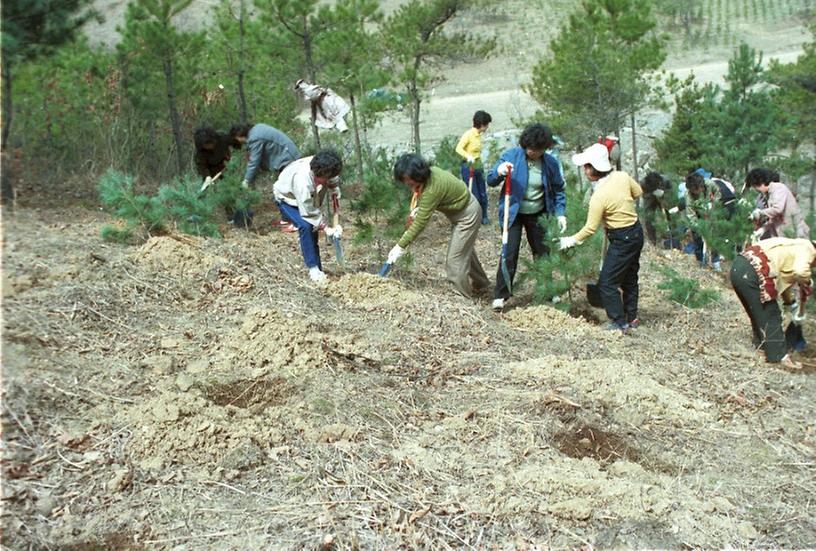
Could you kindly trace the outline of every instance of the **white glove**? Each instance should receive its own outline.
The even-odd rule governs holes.
[[[205,190],[212,185],[213,181],[213,179],[211,176],[207,176],[204,180],[203,184],[201,188],[201,192]]]
[[[326,235],[330,238],[335,239],[340,239],[342,236],[343,230],[341,225],[337,224],[336,226],[332,227],[326,227],[324,231]]]
[[[508,162],[504,162],[497,167],[497,174],[500,176],[505,176],[508,172],[508,170],[513,168],[513,167],[512,163]]]
[[[679,211],[679,207],[675,206],[668,210],[668,213],[671,215],[677,214]]]
[[[574,236],[570,236],[566,237],[561,237],[559,240],[559,250],[565,250],[571,248],[579,244]]]
[[[559,228],[559,232],[563,234],[566,231],[567,227],[567,220],[565,216],[558,216],[557,219],[558,226]]]
[[[759,228],[753,232],[753,236],[757,239],[760,239],[765,233],[765,228]]]
[[[466,159],[467,163],[472,164],[475,162],[475,158],[474,157],[469,155]]]
[[[401,257],[404,252],[404,249],[398,245],[395,245],[391,250],[388,255],[387,261],[389,264],[393,264],[397,262],[397,260]]]
[[[249,183],[247,180],[243,180],[241,183],[241,187],[244,189],[248,189],[249,187]]]
[[[761,218],[762,214],[762,210],[757,208],[753,210],[750,216],[751,220],[758,220]]]
[[[653,196],[659,199],[663,197],[664,193],[664,190],[662,189],[655,189],[652,194],[653,194]]]

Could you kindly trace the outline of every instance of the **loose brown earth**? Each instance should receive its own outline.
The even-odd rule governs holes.
[[[556,547],[809,547],[816,541],[813,505],[816,440],[813,413],[814,369],[789,373],[754,358],[748,323],[724,278],[698,268],[688,256],[647,249],[642,265],[642,327],[626,338],[607,333],[597,325],[603,314],[579,300],[573,309],[583,318],[531,303],[531,288],[522,286],[506,314],[492,313],[487,296],[473,301],[456,296],[442,276],[447,223],[439,219],[413,247],[415,268],[398,268],[389,280],[371,274],[379,261],[368,247],[347,246],[348,267],[342,271],[324,249],[331,284],[319,289],[308,283],[293,236],[277,232],[249,233],[228,229],[222,241],[174,235],[157,237],[138,247],[107,244],[98,237],[103,217],[92,212],[23,210],[6,218],[4,247],[3,542],[8,548],[121,549],[315,548],[332,538],[336,548],[525,548],[532,544]],[[718,305],[695,312],[666,301],[656,287],[666,264],[723,292]],[[495,271],[500,237],[492,225],[480,234],[479,253],[488,271]]]

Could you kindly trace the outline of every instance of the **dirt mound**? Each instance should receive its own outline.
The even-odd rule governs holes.
[[[227,470],[250,466],[263,460],[262,448],[284,441],[283,432],[269,416],[260,414],[259,408],[245,408],[236,403],[225,403],[225,387],[203,385],[191,387],[185,392],[179,389],[176,382],[169,381],[161,385],[163,390],[149,399],[120,410],[114,417],[114,423],[129,427],[132,433],[126,447],[132,458],[142,469],[159,470],[174,464],[195,465],[200,468],[200,476],[215,476],[218,469]],[[256,387],[267,390],[269,398],[261,397],[264,406],[286,399],[281,394],[287,387],[273,379],[268,381],[249,381],[243,391],[245,397]],[[233,388],[232,402],[241,401],[242,391]],[[251,397],[257,400],[257,395]]]
[[[524,331],[545,331],[550,335],[565,335],[582,336],[587,335],[594,329],[592,325],[581,319],[576,318],[552,306],[541,305],[524,308],[516,308],[507,313],[504,318],[508,324],[517,329]]]
[[[415,303],[420,300],[419,294],[403,287],[401,283],[394,279],[384,278],[374,274],[362,273],[357,273],[344,276],[326,288],[326,293],[341,299],[348,304],[367,310],[372,310],[380,308],[387,308],[392,309],[397,306]]]
[[[637,426],[647,422],[664,422],[674,425],[697,424],[714,420],[712,404],[686,396],[682,393],[658,382],[651,377],[649,370],[624,360],[607,358],[587,360],[580,360],[564,357],[549,356],[527,361],[513,363],[504,368],[513,379],[533,379],[546,382],[558,388],[568,388],[573,399],[580,403],[600,402],[609,409],[610,415],[619,422]]]
[[[132,253],[131,258],[135,263],[143,266],[147,269],[166,272],[178,277],[193,277],[205,274],[215,266],[227,262],[224,258],[206,253],[202,248],[204,240],[185,236],[179,239],[169,236],[159,236],[151,238]]]
[[[298,319],[292,314],[287,315],[275,310],[267,309],[257,309],[246,314],[243,324],[216,347],[208,356],[212,357],[210,364],[212,370],[216,372],[239,374],[251,378],[256,376],[272,374],[285,378],[301,376],[306,373],[319,371],[326,363],[327,354],[324,349],[322,336],[314,327]]]

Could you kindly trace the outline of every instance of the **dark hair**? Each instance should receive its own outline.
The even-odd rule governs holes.
[[[596,169],[592,164],[588,163],[589,164],[583,165],[589,167],[590,172],[592,176],[598,179],[602,178],[606,176],[612,172],[612,170],[606,171],[603,172]]]
[[[519,144],[523,149],[545,150],[550,148],[555,144],[550,128],[540,123],[535,123],[525,128],[522,133],[519,140]]]
[[[755,168],[747,173],[745,180],[746,184],[752,187],[757,187],[764,184],[768,184],[777,180],[773,176],[780,176],[767,168]]]
[[[487,125],[492,122],[492,118],[490,114],[482,110],[477,110],[473,116],[473,127],[478,128]]]
[[[315,154],[310,162],[310,167],[313,173],[317,177],[322,177],[333,178],[337,176],[341,173],[343,166],[343,161],[339,154],[334,149],[322,149]]]
[[[772,169],[769,169],[769,177],[771,178],[770,182],[781,182],[781,178],[779,172]]]
[[[668,189],[670,186],[669,182],[659,173],[651,170],[644,179],[642,188],[645,193],[651,193],[658,189]]]
[[[696,172],[692,172],[687,175],[685,179],[686,185],[687,190],[699,190],[703,189],[705,181],[704,177],[700,173]]]
[[[247,137],[249,132],[253,125],[249,123],[243,123],[241,124],[235,124],[230,128],[229,133],[230,138],[234,140],[238,137]]]
[[[197,128],[194,132],[194,142],[196,149],[200,150],[207,144],[216,144],[219,140],[221,136],[216,130],[209,126]]]
[[[430,178],[431,173],[430,166],[420,155],[408,153],[410,154],[404,154],[398,158],[394,165],[393,171],[395,180],[402,182],[406,176],[410,178],[414,181],[423,184],[427,183]]]

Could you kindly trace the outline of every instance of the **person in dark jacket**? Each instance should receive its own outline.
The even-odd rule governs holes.
[[[522,230],[526,231],[527,240],[532,251],[534,259],[550,253],[545,241],[546,233],[538,218],[544,215],[557,217],[559,229],[563,234],[567,226],[565,214],[566,203],[565,186],[559,162],[546,151],[555,144],[551,131],[547,126],[536,123],[524,129],[519,140],[519,146],[506,150],[489,173],[487,183],[492,187],[503,185],[507,172],[511,170],[511,185],[509,205],[507,256],[506,260],[511,286],[515,275],[521,241]],[[492,308],[500,311],[511,294],[499,265]],[[504,209],[504,188],[499,198],[498,221],[503,225]]]
[[[674,242],[673,235],[671,235],[671,228],[669,211],[672,205],[667,204],[671,198],[672,186],[670,181],[657,172],[652,171],[647,174],[641,186],[643,191],[644,224],[647,238],[652,245],[657,245],[657,230],[655,226],[655,222],[658,216],[664,217],[669,227],[669,232],[667,248],[671,248]]]
[[[231,148],[235,146],[235,142],[231,139],[229,135],[222,134],[211,127],[205,126],[195,130],[194,135],[196,172],[203,178],[214,177],[220,172],[223,171],[231,156]]]

